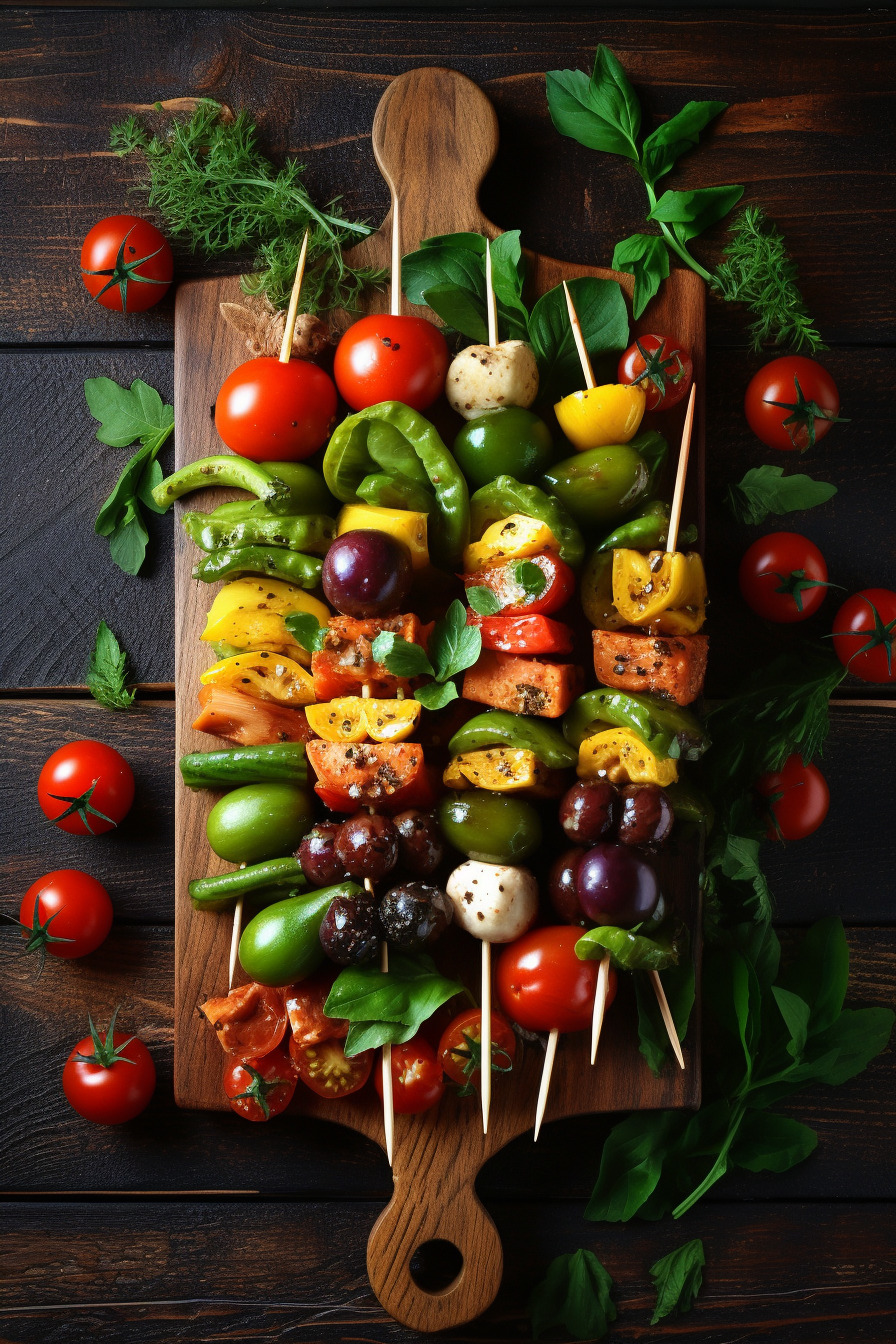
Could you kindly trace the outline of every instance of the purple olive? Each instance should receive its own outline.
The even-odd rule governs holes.
[[[579,847],[572,847],[559,856],[554,862],[548,875],[548,892],[551,903],[559,919],[566,924],[575,924],[586,926],[588,921],[581,906],[577,892],[577,881],[578,871],[586,851]]]
[[[391,820],[384,816],[360,811],[340,825],[335,840],[335,851],[345,871],[352,877],[361,880],[368,877],[372,882],[382,879],[395,867],[398,856],[398,834]]]
[[[344,879],[346,875],[346,869],[336,853],[335,841],[340,827],[339,823],[317,823],[303,840],[296,854],[304,875],[312,885],[320,887],[330,886]]]
[[[612,833],[617,823],[619,812],[619,801],[617,788],[608,781],[579,781],[570,787],[560,800],[559,809],[559,820],[567,837],[571,842],[582,845],[592,845]]]
[[[659,786],[651,784],[631,784],[622,789],[622,813],[618,830],[618,839],[624,844],[638,846],[647,845],[662,846],[671,832],[674,822],[674,814],[667,795]]]
[[[630,848],[621,844],[601,843],[586,852],[579,867],[577,877],[577,894],[585,915],[596,924],[630,928],[652,918],[657,910],[661,895],[657,875],[651,866]]]
[[[413,574],[410,552],[404,544],[386,532],[372,529],[345,532],[331,544],[323,564],[321,580],[326,600],[340,612],[350,617],[364,619],[385,617],[399,612],[410,590]]]
[[[398,833],[399,866],[414,877],[428,877],[439,867],[444,856],[445,846],[439,825],[433,814],[416,809],[409,809],[393,817],[393,823]]]

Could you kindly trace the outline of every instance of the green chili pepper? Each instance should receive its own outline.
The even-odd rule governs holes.
[[[205,582],[214,582],[233,578],[240,574],[257,573],[284,580],[309,590],[317,587],[320,582],[323,562],[320,558],[306,555],[278,546],[246,546],[215,550],[193,569],[193,578]]]
[[[316,514],[285,516],[259,515],[240,518],[221,517],[216,514],[189,512],[183,516],[182,523],[189,537],[202,549],[209,552],[246,546],[264,546],[281,547],[298,552],[325,555],[336,535],[336,522],[328,516]]]
[[[560,557],[573,567],[579,567],[584,557],[584,539],[577,525],[559,501],[534,484],[525,484],[508,475],[502,475],[475,492],[471,500],[471,534],[476,538],[481,537],[488,526],[515,513],[519,513],[540,520],[548,526],[560,545]]]
[[[576,954],[580,960],[599,960],[609,951],[613,966],[620,971],[660,970],[677,965],[686,947],[685,928],[677,921],[673,926],[660,930],[655,937],[632,930],[627,930],[611,926],[602,926],[586,931],[575,945]]]
[[[390,475],[383,473],[376,473],[366,477],[357,487],[357,494],[367,505],[427,513],[431,512],[433,505],[432,492],[401,474]]]
[[[282,480],[289,490],[289,508],[287,512],[291,514],[313,513],[318,514],[334,514],[337,510],[337,503],[327,488],[322,473],[305,462],[279,462],[265,461],[260,465],[272,476]]]
[[[194,908],[219,910],[231,907],[240,897],[254,901],[256,893],[265,893],[265,898],[276,890],[278,900],[283,900],[293,893],[305,891],[307,884],[298,861],[294,858],[281,858],[248,866],[219,876],[193,880],[188,888]]]
[[[165,510],[175,500],[192,491],[215,485],[244,489],[257,496],[272,513],[287,513],[290,506],[290,491],[285,482],[269,473],[258,464],[242,457],[221,455],[205,457],[187,465],[165,479],[152,490],[152,497],[161,510]]]
[[[387,476],[405,500],[408,496],[408,482],[428,497],[429,532],[434,560],[445,567],[456,569],[461,566],[463,551],[469,539],[469,497],[466,482],[450,452],[429,420],[398,401],[377,404],[348,417],[335,431],[324,456],[323,470],[328,489],[343,503],[369,503],[368,493],[379,494],[384,488],[378,477]]]
[[[180,767],[183,783],[191,789],[227,789],[246,784],[274,782],[292,782],[303,785],[307,779],[307,762],[304,744],[299,742],[284,742],[275,744],[244,746],[223,750],[190,753],[181,758]]]
[[[588,737],[602,731],[605,724],[631,729],[657,757],[688,760],[699,759],[711,742],[705,729],[690,711],[682,707],[670,705],[658,697],[645,693],[631,693],[600,687],[579,697],[564,717],[563,732],[568,742],[577,747]]]
[[[665,546],[668,536],[668,529],[671,510],[667,502],[654,500],[642,506],[635,516],[619,526],[606,537],[596,549],[598,554],[616,549],[632,549],[647,552]],[[697,538],[697,528],[692,524],[678,532],[678,550],[687,545],[693,545]]]
[[[545,723],[507,711],[490,711],[475,716],[460,728],[449,741],[448,751],[451,756],[499,745],[532,751],[538,761],[551,769],[563,769],[575,766],[578,758],[577,750],[568,744],[557,729]]]

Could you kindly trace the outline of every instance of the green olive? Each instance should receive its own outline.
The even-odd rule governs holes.
[[[262,910],[246,925],[239,942],[239,961],[247,976],[261,984],[281,986],[302,980],[313,972],[325,960],[320,940],[321,923],[334,898],[354,898],[362,895],[362,889],[355,884],[349,882],[279,901]]]
[[[548,468],[541,480],[542,486],[556,497],[579,524],[586,527],[615,522],[631,511],[647,493],[651,480],[648,465],[638,451],[629,444],[617,444],[590,449],[576,454]]]
[[[474,860],[496,863],[517,863],[533,853],[541,844],[542,830],[539,814],[529,801],[510,795],[479,790],[446,793],[439,805],[439,819],[445,838],[459,851]]]
[[[488,484],[501,475],[512,475],[517,481],[531,482],[550,465],[556,455],[549,427],[532,412],[521,407],[505,406],[487,411],[466,423],[455,438],[453,449],[454,455],[472,490]]]
[[[290,783],[268,783],[242,786],[228,793],[212,808],[207,820],[207,836],[210,846],[218,856],[232,863],[253,864],[286,855],[296,850],[314,821],[313,796],[304,788]]]

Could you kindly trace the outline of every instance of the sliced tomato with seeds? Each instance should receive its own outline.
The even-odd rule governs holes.
[[[199,1009],[213,1027],[224,1051],[241,1060],[255,1059],[266,1055],[279,1045],[286,1032],[288,1017],[283,991],[253,982],[233,989],[228,995],[208,999]]]
[[[231,1109],[246,1119],[255,1122],[267,1121],[286,1110],[294,1095],[297,1083],[294,1067],[288,1055],[279,1048],[262,1057],[242,1061],[234,1060],[226,1068],[223,1080],[224,1091],[230,1102]]]
[[[336,1100],[351,1095],[362,1088],[370,1076],[373,1064],[374,1051],[368,1050],[351,1057],[346,1056],[342,1045],[338,1040],[328,1039],[314,1045],[300,1046],[293,1037],[290,1043],[290,1053],[299,1077],[303,1083],[317,1095],[325,1099]]]
[[[502,614],[515,616],[551,614],[565,605],[575,593],[575,573],[567,563],[551,553],[542,553],[522,560],[516,559],[491,561],[475,572],[462,576],[466,588],[487,587],[497,596]],[[541,571],[544,583],[534,582],[534,567]]]
[[[324,968],[299,983],[289,986],[283,991],[291,1032],[291,1040],[298,1048],[315,1045],[327,1039],[345,1038],[349,1025],[347,1021],[328,1017],[324,1012],[324,1005],[337,974],[335,968]]]
[[[437,1053],[444,1073],[466,1093],[478,1089],[481,1077],[482,1053],[482,1013],[480,1008],[471,1008],[454,1017],[442,1034]],[[516,1038],[509,1022],[501,1015],[493,1012],[491,1016],[491,1066],[493,1072],[506,1073],[512,1070],[516,1054]]]

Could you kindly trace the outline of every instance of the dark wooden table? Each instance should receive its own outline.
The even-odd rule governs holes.
[[[893,227],[894,22],[887,12],[858,6],[808,11],[557,8],[284,11],[184,8],[3,8],[0,165],[0,438],[3,446],[0,682],[7,742],[0,809],[7,911],[45,870],[82,865],[108,884],[117,909],[114,931],[99,953],[71,966],[51,960],[38,984],[10,926],[1,935],[4,1067],[3,1138],[3,1341],[404,1340],[410,1335],[385,1317],[366,1285],[364,1244],[391,1186],[382,1153],[357,1135],[323,1123],[252,1128],[233,1117],[178,1112],[172,1103],[172,668],[170,520],[153,520],[152,560],[138,580],[116,571],[91,525],[122,458],[96,442],[81,388],[84,377],[144,378],[171,398],[172,302],[125,322],[88,303],[77,274],[78,243],[93,221],[124,208],[134,169],[107,153],[109,122],[157,100],[200,93],[255,112],[273,150],[300,153],[318,199],[342,193],[350,210],[379,219],[387,196],[369,153],[371,115],[390,77],[417,64],[450,64],[479,80],[497,107],[503,144],[482,199],[487,214],[541,252],[608,265],[613,241],[640,227],[640,187],[627,167],[556,138],[545,111],[544,70],[589,63],[598,40],[619,52],[654,121],[693,97],[725,98],[732,106],[698,154],[683,162],[676,186],[742,181],[786,232],[852,424],[838,427],[813,454],[809,470],[840,487],[834,502],[794,521],[824,547],[833,579],[847,587],[896,586],[893,515],[896,474],[892,408],[896,378]],[[893,1239],[896,1160],[892,1127],[896,1082],[890,1054],[850,1084],[797,1097],[789,1111],[819,1130],[818,1153],[786,1176],[727,1178],[680,1224],[595,1225],[582,1220],[608,1122],[595,1117],[548,1126],[538,1147],[520,1138],[484,1169],[479,1189],[505,1240],[506,1282],[494,1307],[458,1339],[524,1339],[528,1290],[557,1253],[592,1247],[618,1283],[617,1339],[651,1339],[649,1264],[689,1236],[705,1239],[706,1287],[699,1308],[666,1331],[708,1344],[761,1337],[783,1343],[889,1338],[896,1301]],[[891,1002],[896,943],[893,920],[895,704],[852,681],[839,693],[824,767],[833,790],[830,819],[817,835],[768,858],[782,926],[798,929],[823,914],[840,913],[849,929],[853,1003]],[[741,316],[711,301],[708,393],[709,543],[715,626],[712,691],[721,696],[740,668],[773,643],[736,598],[736,560],[756,530],[735,528],[720,507],[724,485],[771,456],[748,432],[739,403],[758,358],[744,354]],[[119,1002],[125,1022],[153,1047],[161,1082],[148,1113],[122,1130],[92,1128],[67,1107],[58,1076],[90,1009],[102,1022]],[[122,748],[138,774],[137,805],[118,834],[97,842],[78,841],[44,826],[35,801],[35,776],[48,751],[76,736],[97,736]],[[146,693],[136,713],[116,717],[94,706],[79,684],[98,618],[105,616],[131,651]],[[808,632],[824,634],[835,604],[830,600]],[[695,246],[702,260],[718,257],[719,236]],[[199,273],[200,261],[178,257],[181,276]]]

